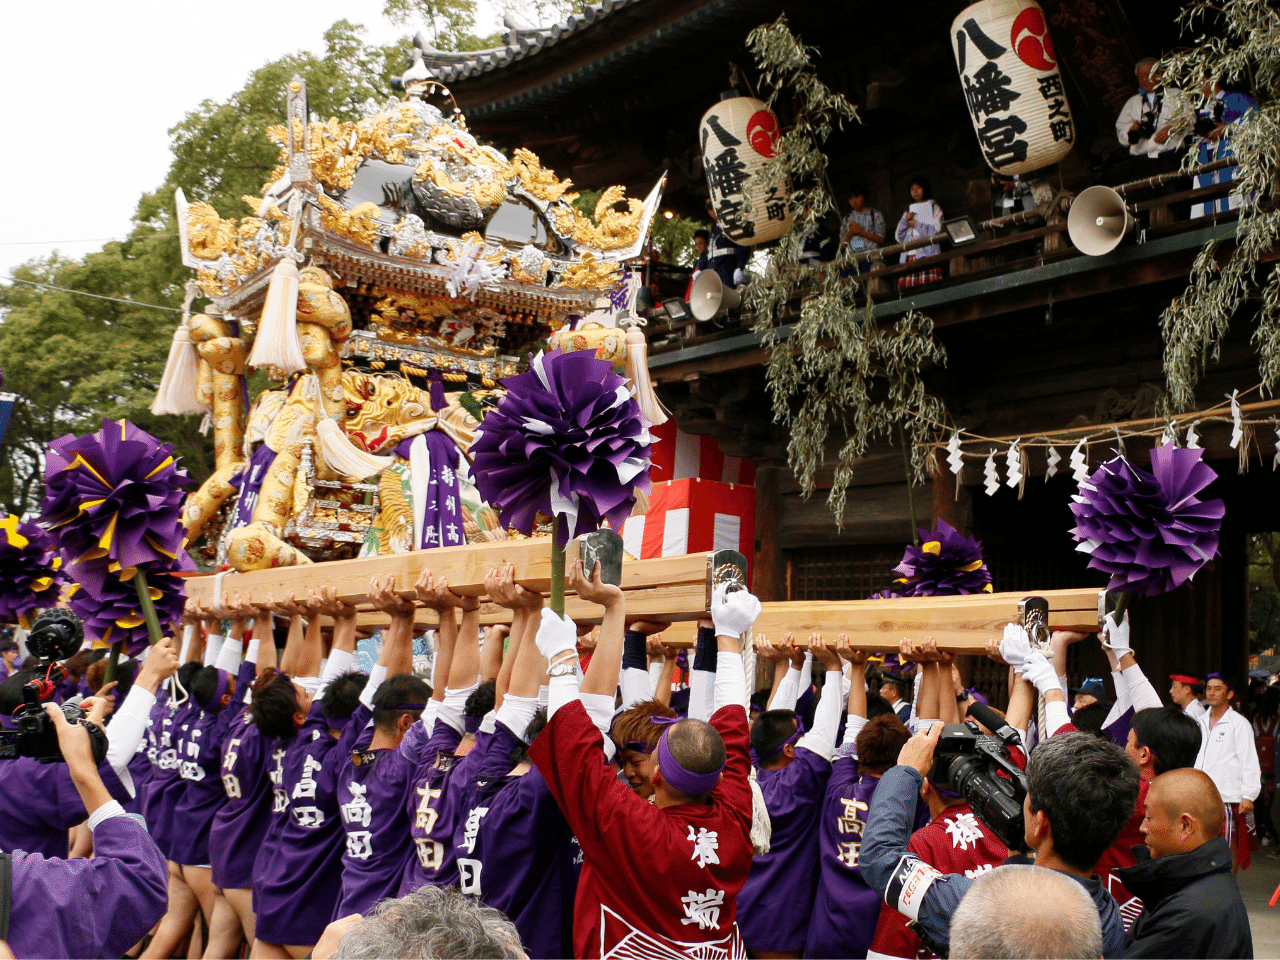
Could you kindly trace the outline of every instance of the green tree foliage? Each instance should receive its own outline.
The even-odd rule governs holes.
[[[323,117],[357,118],[367,100],[381,101],[392,95],[389,78],[405,69],[409,40],[383,47],[364,44],[360,27],[342,19],[326,31],[324,57],[300,51],[254,70],[243,88],[224,102],[204,101],[171,130],[173,161],[163,186],[140,199],[129,239],[77,260],[55,257],[13,269],[14,276],[60,287],[161,306],[180,307],[189,272],[180,262],[173,194],[181,186],[191,199],[211,202],[223,217],[241,217],[249,212],[240,196],[260,194],[266,179],[279,162],[278,148],[265,137],[265,127],[282,121],[285,85],[296,73],[307,81],[310,110]],[[103,418],[126,418],[173,446],[196,485],[213,470],[212,441],[199,433],[199,417],[154,417],[149,410],[180,314],[17,284],[0,288],[0,360],[8,389],[21,397],[7,432],[0,462],[0,504],[20,513],[39,509],[44,447],[59,435],[97,430]]]
[[[476,0],[385,0],[383,14],[393,23],[405,25],[425,24],[426,36],[437,49],[448,51],[466,51],[490,48],[501,44],[501,33],[479,38],[475,33]]]
[[[696,250],[693,244],[693,235],[699,229],[709,229],[709,225],[678,216],[667,218],[660,213],[653,221],[650,234],[652,246],[658,251],[660,260],[664,263],[691,266],[696,258]],[[604,190],[583,190],[573,202],[574,206],[587,215],[592,217]]]
[[[806,497],[814,491],[817,471],[825,461],[829,444],[838,444],[833,482],[827,502],[839,524],[854,463],[874,441],[909,443],[915,478],[925,478],[933,424],[945,420],[943,402],[927,392],[920,372],[946,361],[945,349],[933,338],[933,321],[913,311],[889,327],[875,323],[869,296],[860,307],[856,301],[866,293],[855,277],[840,277],[840,267],[848,265],[849,250],[831,264],[807,265],[799,261],[806,231],[836,209],[821,145],[838,126],[858,119],[855,107],[820,81],[812,65],[816,50],[803,44],[790,31],[784,14],[774,23],[754,29],[746,40],[759,65],[761,87],[768,91],[771,108],[783,97],[795,115],[761,174],[771,183],[789,184],[790,205],[798,214],[792,228],[771,253],[762,276],[748,285],[744,302],[757,316],[754,327],[769,354],[766,378],[772,393],[775,420],[790,427],[788,459]],[[788,338],[782,327],[795,321]],[[792,308],[800,302],[798,319]]]
[[[1251,320],[1264,390],[1273,391],[1280,377],[1280,271],[1262,266],[1280,236],[1277,177],[1280,166],[1280,14],[1275,5],[1248,0],[1191,0],[1178,17],[1186,32],[1207,28],[1189,48],[1162,60],[1165,82],[1194,92],[1206,77],[1221,78],[1226,88],[1248,90],[1257,98],[1258,111],[1230,131],[1230,142],[1238,162],[1235,177],[1243,196],[1255,198],[1242,206],[1233,249],[1224,254],[1222,242],[1209,242],[1194,263],[1188,289],[1171,303],[1161,318],[1169,399],[1174,409],[1185,410],[1194,405],[1196,385],[1206,363],[1217,360],[1220,344],[1233,318]]]

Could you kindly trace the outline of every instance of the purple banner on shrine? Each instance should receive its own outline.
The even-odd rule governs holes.
[[[412,445],[420,440],[426,444],[430,467],[424,486],[419,478],[413,482],[414,497],[421,489],[426,503],[419,548],[461,545],[465,542],[457,476],[458,452],[456,445],[449,437],[434,430],[422,435],[402,441],[396,448],[396,453],[412,463]]]
[[[240,490],[235,511],[232,517],[231,525],[233,529],[249,523],[257,503],[262,483],[268,470],[277,453],[264,443],[256,450],[243,471],[228,481]]]

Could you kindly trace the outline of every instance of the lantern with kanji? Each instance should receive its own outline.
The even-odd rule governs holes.
[[[788,185],[784,182],[769,181],[761,174],[766,162],[775,156],[780,129],[777,117],[759,99],[729,94],[704,114],[700,126],[700,140],[703,162],[710,195],[718,220],[726,236],[740,245],[755,245],[775,240],[786,233],[794,217],[787,204]]]
[[[1008,176],[1034,171],[1059,161],[1070,151],[1076,135],[1045,13],[1034,0],[981,0],[962,11],[952,23],[952,42],[965,97],[983,155],[993,171]]]

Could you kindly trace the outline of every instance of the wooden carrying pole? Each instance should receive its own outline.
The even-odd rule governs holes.
[[[873,600],[765,602],[752,632],[776,643],[791,632],[797,645],[806,647],[810,633],[820,633],[825,641],[833,643],[839,633],[847,633],[854,647],[871,652],[896,652],[903,638],[919,641],[932,637],[940,651],[961,654],[982,654],[988,639],[1000,639],[1005,625],[1019,620],[1018,603],[1030,595],[1042,597],[1049,601],[1049,629],[1090,633],[1098,630],[1100,589],[1090,588],[1009,593]],[[674,646],[692,646],[692,639],[663,637]]]

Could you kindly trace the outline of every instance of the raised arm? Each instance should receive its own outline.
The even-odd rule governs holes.
[[[847,715],[843,745],[853,743],[867,721],[867,694],[865,672],[868,655],[866,651],[853,648],[847,634],[841,632],[837,637],[836,652],[851,665],[850,686],[847,701]]]
[[[760,600],[745,590],[729,591],[728,585],[721,584],[713,595],[710,613],[716,630],[718,651],[713,703],[713,714],[726,706],[736,704],[746,708],[748,696],[740,646],[742,635],[750,631],[761,612]]]
[[[285,647],[279,661],[279,670],[290,676],[301,676],[299,669],[302,663],[303,652],[306,642],[302,607],[295,599],[292,590],[276,605],[276,612],[291,617]]]
[[[596,647],[581,685],[580,696],[593,722],[602,733],[607,732],[612,721],[615,695],[622,659],[624,635],[625,599],[620,587],[601,582],[599,562],[594,566],[590,581],[586,577],[581,561],[576,561],[570,571],[569,586],[583,600],[601,605],[604,609]]]

